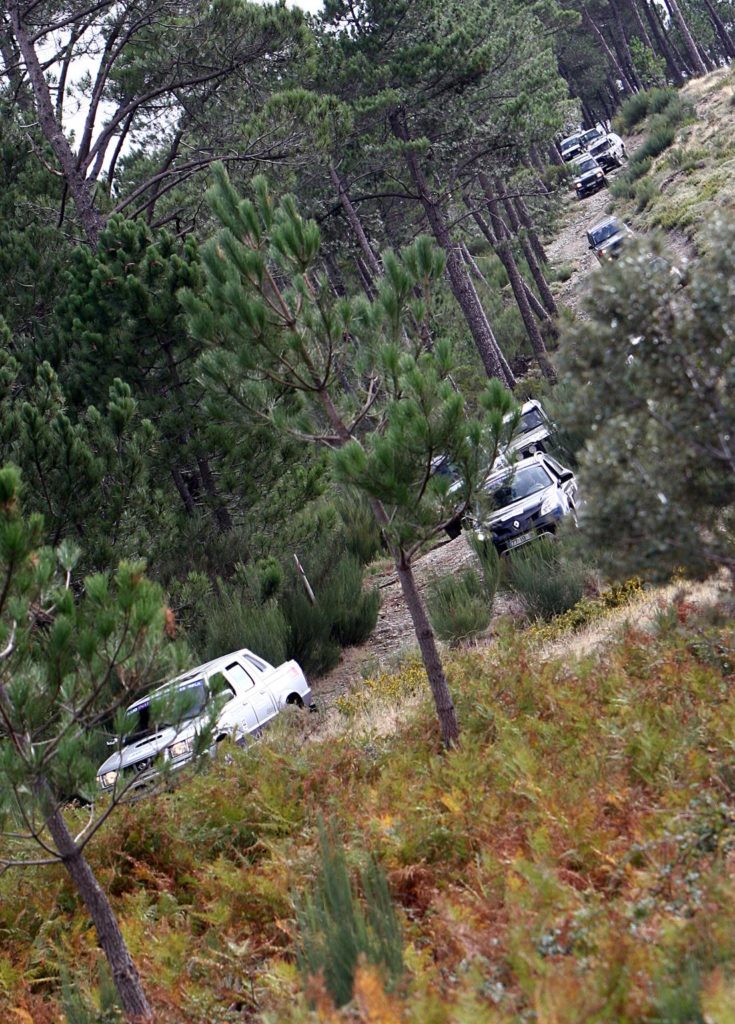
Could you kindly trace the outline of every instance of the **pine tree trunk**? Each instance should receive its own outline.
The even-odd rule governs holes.
[[[201,455],[197,460],[200,475],[204,489],[208,496],[213,510],[215,520],[221,532],[226,533],[230,532],[233,526],[230,514],[222,499],[217,487],[208,459]]]
[[[678,0],[664,0],[671,16],[678,28],[684,42],[693,69],[696,75],[703,75],[707,73],[707,69],[705,65],[679,5]]]
[[[355,256],[355,262],[364,292],[367,298],[372,301],[377,293],[374,281],[366,265],[361,253],[358,252]]]
[[[335,188],[344,213],[362,252],[364,260],[372,275],[378,278],[382,276],[382,271],[377,257],[370,244],[360,219],[349,197],[348,191],[343,180],[332,162],[330,161],[329,169],[332,182]]]
[[[142,987],[139,975],[128,950],[109,900],[97,881],[84,855],[77,847],[59,809],[55,808],[47,818],[47,825],[63,863],[86,907],[94,924],[100,945],[106,956],[118,994],[128,1020],[137,1024],[153,1020],[153,1014]]]
[[[631,83],[615,54],[611,49],[602,33],[589,13],[583,3],[582,8],[583,23],[586,27],[596,39],[607,58],[608,62],[613,74],[619,78],[623,85],[624,90],[631,95],[636,91],[634,87]]]
[[[505,194],[506,190],[503,185],[498,179],[493,179],[497,194],[503,194],[503,204],[507,214],[510,225],[514,233],[518,237],[528,266],[545,307],[549,314],[556,315],[558,311],[554,296],[550,289],[538,259],[526,231],[522,230],[523,226],[513,199]]]
[[[725,57],[735,57],[735,44],[717,10],[711,0],[703,0],[710,16],[710,19],[720,40]]]
[[[654,0],[654,9],[652,10],[648,0],[641,0],[646,18],[651,29],[652,34],[656,41],[659,53],[665,58],[668,72],[676,85],[680,85],[684,82],[683,68],[672,47],[660,22]]]
[[[511,389],[515,384],[515,379],[500,350],[459,249],[451,238],[445,214],[440,205],[431,194],[414,151],[406,147],[404,151],[404,159],[420,199],[435,239],[444,252],[451,289],[463,313],[488,377],[496,377]],[[396,113],[391,116],[391,127],[396,138],[403,142],[410,142],[409,134],[403,119]]]
[[[490,189],[490,182],[481,171],[478,178],[486,200],[491,219],[494,248],[508,276],[512,291],[537,361],[545,377],[552,382],[556,382],[556,374],[548,358],[544,341],[528,301],[523,280],[510,247],[508,233],[499,214],[497,202]]]
[[[652,13],[655,19],[658,23],[662,36],[666,38],[671,50],[674,55],[677,65],[681,70],[681,83],[687,80],[693,76],[693,70],[679,49],[672,35],[668,32],[664,22],[664,15],[658,3],[654,0],[650,0]]]
[[[644,86],[637,72],[629,46],[623,23],[618,6],[619,0],[612,0],[609,6],[612,11],[617,31],[613,33],[613,37],[615,48],[621,63],[627,70],[629,78],[639,92]]]
[[[649,35],[637,4],[637,0],[628,0],[628,6],[637,29],[640,35],[641,40],[648,49],[655,53],[656,48],[652,40]]]
[[[33,93],[40,126],[59,163],[66,186],[74,201],[79,219],[90,246],[96,248],[105,220],[95,208],[92,188],[79,169],[74,155],[64,134],[62,126],[58,121],[46,79],[35,49],[32,37],[23,22],[19,0],[14,0],[6,5],[14,37],[22,56]]]
[[[435,704],[443,744],[447,748],[457,745],[459,737],[459,728],[453,703],[437,647],[435,637],[424,604],[416,586],[410,561],[401,550],[390,547],[404,598],[410,615]],[[350,434],[329,393],[323,388],[318,394],[327,419],[342,444],[350,440]],[[377,498],[369,498],[369,503],[376,521],[383,531],[389,526],[389,518],[381,501]]]
[[[442,742],[446,749],[457,745],[459,738],[459,728],[453,702],[437,647],[435,637],[422,599],[417,587],[411,564],[404,561],[401,557],[396,557],[396,567],[403,596],[410,615],[421,653],[431,690],[440,727]]]
[[[525,229],[526,234],[535,254],[540,263],[548,264],[548,258],[523,199],[520,195],[512,198],[521,223]]]
[[[171,473],[174,483],[183,503],[187,516],[194,517],[196,509],[194,500],[178,467],[171,467]]]

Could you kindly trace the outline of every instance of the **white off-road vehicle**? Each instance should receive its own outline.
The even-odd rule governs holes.
[[[311,706],[311,692],[303,671],[294,660],[275,668],[246,648],[223,656],[191,670],[137,700],[126,709],[122,734],[109,742],[116,748],[96,772],[101,790],[116,794],[150,784],[164,771],[177,771],[192,760],[202,740],[206,739],[210,753],[214,753],[218,742],[227,737],[241,742],[258,733],[287,705]]]
[[[593,142],[589,147],[589,154],[596,159],[605,171],[620,167],[626,157],[625,145],[621,137],[615,133],[611,132]]]

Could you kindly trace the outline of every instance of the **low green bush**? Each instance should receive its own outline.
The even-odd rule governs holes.
[[[549,620],[569,610],[582,598],[586,579],[589,573],[589,567],[579,559],[567,556],[562,544],[552,539],[541,538],[509,556],[506,569],[506,581],[508,588],[520,598],[531,618]]]
[[[475,638],[485,631],[489,625],[492,613],[492,597],[489,598],[482,579],[474,568],[467,568],[452,576],[448,576],[432,581],[428,589],[427,604],[430,620],[435,633],[440,639],[456,644],[462,641]]]
[[[326,599],[331,620],[331,636],[343,647],[359,644],[368,638],[375,626],[380,606],[380,593],[375,587],[369,590],[363,590],[363,571],[357,559],[351,555],[345,555],[337,564],[330,578]]]
[[[637,212],[642,212],[651,204],[658,192],[658,188],[655,182],[651,179],[646,179],[638,184],[635,190],[635,197],[637,201]]]
[[[361,888],[365,896],[365,910],[361,906],[350,880],[344,850],[322,824],[320,830],[321,863],[319,876],[313,891],[298,909],[297,916],[300,934],[298,961],[306,981],[321,976],[330,994],[339,1008],[352,999],[355,974],[361,958],[383,970],[388,986],[403,973],[403,953],[401,931],[384,873],[373,857],[361,875]]]
[[[651,89],[635,93],[623,103],[616,118],[616,127],[624,132],[628,132],[645,119],[648,115],[659,112],[666,108],[673,99],[679,99],[676,89],[655,87]]]
[[[273,600],[261,605],[250,602],[244,603],[233,593],[226,593],[210,606],[206,622],[206,637],[203,652],[205,659],[209,660],[228,652],[247,647],[274,665],[279,665],[286,660],[290,634],[289,625],[281,608]]]

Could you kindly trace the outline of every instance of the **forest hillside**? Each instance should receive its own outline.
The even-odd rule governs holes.
[[[326,0],[318,12],[238,0],[102,3],[7,0],[0,26],[0,1019],[35,1024],[289,1024],[464,1024],[520,1021],[730,1024],[735,993],[732,742],[735,539],[735,214],[732,200],[735,22],[730,0],[462,0]]]

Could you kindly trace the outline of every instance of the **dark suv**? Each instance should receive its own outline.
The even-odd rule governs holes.
[[[486,515],[479,516],[475,528],[479,540],[491,540],[500,555],[504,555],[540,537],[554,535],[561,520],[570,515],[576,517],[578,490],[574,473],[560,464],[551,455],[539,453],[495,474],[488,479],[485,490],[492,507]]]
[[[614,216],[608,216],[591,227],[587,232],[589,247],[594,253],[600,262],[617,258],[623,245],[634,234],[625,223]]]
[[[583,155],[576,160],[573,168],[575,192],[579,198],[592,194],[607,185],[605,172],[598,162],[592,157],[588,155]]]

